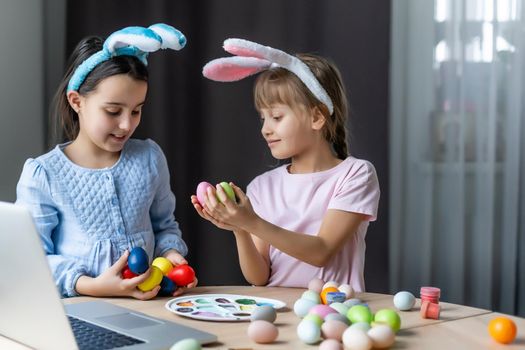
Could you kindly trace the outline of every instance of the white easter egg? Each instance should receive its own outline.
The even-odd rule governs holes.
[[[341,292],[345,293],[347,299],[353,298],[355,294],[354,289],[348,284],[341,284],[338,288]]]
[[[319,326],[313,321],[306,319],[299,322],[297,329],[297,334],[300,340],[307,344],[313,344],[319,341],[321,337],[321,330]]]
[[[343,339],[343,343],[348,350],[368,350],[372,348],[372,340],[368,337],[367,333],[360,329],[356,328],[349,327],[343,334],[342,339]]]
[[[395,341],[395,334],[391,327],[386,325],[376,325],[370,329],[367,333],[369,337],[372,341],[373,347],[379,349],[389,348]]]
[[[334,281],[329,281],[327,282],[326,282],[323,286],[321,290],[324,290],[325,288],[332,287],[338,288],[339,284],[338,282]]]
[[[317,304],[311,300],[300,298],[294,303],[294,312],[298,317],[302,318],[308,314],[309,310]]]
[[[407,291],[401,291],[397,293],[396,293],[393,299],[393,302],[395,306],[398,310],[405,311],[411,310],[413,306],[414,306],[416,301],[415,296],[411,293]]]

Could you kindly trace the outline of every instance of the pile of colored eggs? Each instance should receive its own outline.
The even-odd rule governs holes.
[[[248,337],[254,341],[254,342],[263,344],[270,343],[276,340],[279,332],[277,327],[273,323],[276,318],[276,311],[272,306],[268,305],[259,306],[253,310],[250,318],[251,322],[247,330]]]
[[[180,265],[174,267],[170,261],[163,257],[158,257],[153,260],[150,273],[147,279],[137,286],[143,292],[150,291],[160,284],[161,288],[158,294],[163,295],[171,296],[178,286],[185,286],[192,282],[195,278],[195,271],[188,265]],[[130,252],[128,258],[128,263],[122,272],[123,278],[131,278],[142,274],[148,270],[149,266],[149,258],[145,250],[140,247],[135,247]]]
[[[400,329],[401,321],[399,316],[394,310],[386,309],[379,310],[374,315],[367,305],[360,300],[353,298],[355,291],[348,285],[339,285],[333,281],[325,283],[319,279],[314,279],[308,285],[309,289],[303,293],[301,297],[294,303],[294,312],[302,318],[297,327],[297,335],[301,341],[307,344],[315,344],[323,339],[318,349],[325,350],[342,349],[343,345],[348,349],[361,350],[367,350],[373,348],[385,348],[391,346],[395,341],[395,333]]]
[[[333,302],[343,302],[348,299],[354,297],[354,291],[352,287],[347,284],[343,284],[339,285],[336,281],[330,281],[325,283],[321,279],[315,278],[309,282],[308,286],[308,290],[318,293],[320,297],[323,304],[330,304]]]

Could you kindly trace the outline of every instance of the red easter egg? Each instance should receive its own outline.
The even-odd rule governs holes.
[[[122,277],[125,279],[129,279],[138,276],[138,275],[132,272],[127,265],[126,266],[122,271]]]
[[[185,264],[183,265],[179,265],[174,267],[168,272],[167,277],[171,280],[178,286],[185,286],[189,284],[194,281],[195,277],[195,272],[189,265]]]

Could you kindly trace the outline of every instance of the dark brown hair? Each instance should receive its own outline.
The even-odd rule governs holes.
[[[293,73],[283,68],[273,68],[263,72],[257,78],[254,90],[255,107],[259,111],[263,108],[268,108],[277,103],[284,104],[294,108],[303,106],[310,110],[317,107],[325,117],[326,121],[323,131],[325,138],[332,146],[338,158],[343,159],[348,157],[347,133],[346,124],[348,109],[348,104],[345,90],[340,73],[333,63],[322,57],[311,54],[297,54],[296,56],[306,64],[326,91],[331,99],[334,106],[334,113],[330,115],[327,107],[317,99],[299,78]]]
[[[78,136],[79,128],[78,115],[69,104],[66,93],[69,81],[76,68],[89,57],[93,54],[101,50],[103,46],[103,41],[100,37],[90,36],[81,40],[74,50],[69,59],[66,72],[54,96],[50,110],[51,129],[53,132],[54,141],[59,142],[66,140],[73,140]],[[132,56],[116,56],[99,64],[87,75],[84,81],[79,87],[78,92],[81,96],[85,96],[94,91],[102,80],[113,75],[126,74],[134,79],[144,81],[148,81],[148,71],[146,66],[138,59]]]

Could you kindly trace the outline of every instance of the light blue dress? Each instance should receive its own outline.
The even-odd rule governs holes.
[[[75,285],[78,278],[83,275],[96,277],[110,267],[125,251],[137,246],[144,247],[151,260],[170,249],[175,249],[182,255],[187,255],[187,247],[181,237],[181,232],[174,216],[175,197],[170,188],[169,172],[164,154],[158,145],[151,140],[130,139],[123,148],[120,158],[111,168],[89,169],[78,166],[69,160],[63,151],[66,144],[57,145],[53,150],[35,159],[27,159],[17,186],[17,203],[26,206],[32,214],[59,291],[64,296],[76,296]]]

